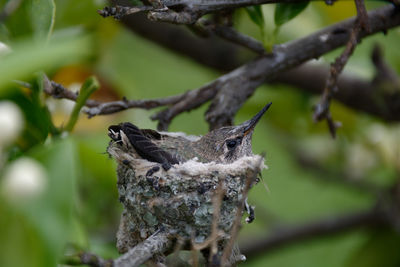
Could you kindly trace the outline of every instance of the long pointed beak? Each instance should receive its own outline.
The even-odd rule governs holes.
[[[271,106],[272,102],[270,102],[260,111],[252,118],[250,120],[246,121],[243,123],[242,124],[244,135],[245,136],[252,131],[258,122],[264,114],[269,108]]]

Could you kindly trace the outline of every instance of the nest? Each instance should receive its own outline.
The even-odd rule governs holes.
[[[232,163],[228,164],[214,163],[200,163],[195,158],[184,163],[175,165],[167,171],[161,169],[150,176],[146,176],[147,171],[158,164],[140,158],[133,149],[125,148],[111,141],[108,152],[118,163],[118,188],[120,200],[124,207],[120,225],[117,235],[117,248],[122,254],[159,230],[164,229],[173,237],[177,237],[182,240],[198,243],[202,243],[210,236],[214,210],[213,197],[218,188],[223,188],[223,198],[221,202],[218,226],[222,233],[220,240],[229,240],[231,229],[237,215],[237,209],[243,201],[245,187],[249,180],[252,186],[258,181],[257,176],[265,166],[263,158],[258,155],[243,157]]]

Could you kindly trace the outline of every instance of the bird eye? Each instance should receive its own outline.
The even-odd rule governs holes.
[[[235,140],[228,140],[226,143],[228,148],[231,149],[235,148],[238,142]]]

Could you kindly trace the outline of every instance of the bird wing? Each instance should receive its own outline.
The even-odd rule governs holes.
[[[150,161],[160,163],[164,165],[165,164],[166,168],[169,169],[170,165],[179,163],[177,159],[172,155],[155,144],[151,141],[152,140],[148,137],[150,133],[155,136],[157,132],[155,131],[150,132],[149,130],[145,130],[143,131],[134,125],[128,122],[122,123],[118,126],[114,125],[109,127],[109,133],[111,130],[113,134],[114,133],[122,131],[126,135],[129,140],[131,144],[139,155],[142,158]],[[121,134],[117,135],[111,134],[108,135],[112,135],[121,138]],[[116,141],[115,138],[111,137],[113,139]]]

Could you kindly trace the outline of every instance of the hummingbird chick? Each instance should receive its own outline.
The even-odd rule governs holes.
[[[273,103],[269,103],[250,120],[244,122],[240,125],[223,127],[212,131],[201,137],[189,136],[179,133],[158,132],[150,129],[140,129],[136,126],[128,122],[113,125],[108,128],[110,138],[116,142],[128,146],[132,146],[140,157],[152,162],[160,163],[164,170],[167,171],[174,165],[196,158],[201,162],[231,163],[244,156],[253,156],[251,142],[253,130],[260,119]],[[159,170],[159,167],[154,167],[147,173],[150,175]]]
[[[186,246],[193,244],[203,244],[215,235],[212,225],[217,224],[218,231],[222,231],[216,240],[218,252],[214,253],[215,262],[219,261],[224,254],[225,249],[232,250],[228,262],[233,265],[244,258],[236,246],[232,249],[229,244],[237,217],[242,215],[246,210],[249,215],[245,222],[250,223],[255,219],[254,207],[247,203],[247,191],[258,182],[257,177],[265,167],[263,155],[253,155],[251,143],[253,130],[272,103],[269,103],[251,119],[239,125],[224,127],[211,131],[203,136],[189,136],[182,133],[171,133],[139,128],[128,122],[110,126],[108,134],[112,140],[106,150],[118,163],[117,170],[118,180],[117,184],[120,200],[124,207],[117,236],[117,247],[120,253],[125,253],[142,242],[148,242],[161,229],[168,236],[168,240],[175,240],[178,236]],[[215,220],[216,195],[220,200],[218,221]],[[167,256],[175,245],[172,243],[161,252]],[[206,247],[202,251],[206,259],[209,259],[210,248]],[[155,175],[161,168],[164,170]]]

